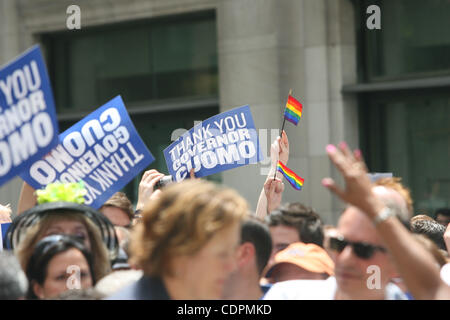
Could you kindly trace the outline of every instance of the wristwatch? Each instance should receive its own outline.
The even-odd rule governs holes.
[[[375,225],[376,226],[380,224],[382,222],[386,220],[391,217],[395,217],[396,215],[393,209],[392,209],[388,207],[384,207],[377,215],[373,220],[373,222]]]
[[[135,209],[134,218],[141,218],[142,216],[142,211],[141,209],[137,209],[136,211]]]

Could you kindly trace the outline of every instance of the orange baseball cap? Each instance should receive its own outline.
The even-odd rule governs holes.
[[[306,244],[301,242],[293,243],[283,250],[277,253],[274,258],[275,262],[273,266],[272,266],[267,273],[268,277],[276,266],[282,263],[290,263],[298,266],[308,271],[316,273],[326,273],[331,276],[334,274],[334,263],[326,251],[318,245],[310,243]]]

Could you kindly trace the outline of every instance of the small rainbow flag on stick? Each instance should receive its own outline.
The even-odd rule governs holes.
[[[297,125],[302,115],[302,105],[300,102],[290,95],[289,95],[284,114],[284,118],[289,121],[295,125]]]
[[[280,161],[278,161],[277,167],[277,171],[280,171],[293,187],[297,190],[301,190],[302,187],[304,182],[304,179],[297,175]]]

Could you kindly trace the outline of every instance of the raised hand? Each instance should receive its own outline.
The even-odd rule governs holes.
[[[267,179],[264,185],[264,190],[267,200],[267,212],[268,214],[280,206],[282,199],[282,194],[284,190],[284,183],[278,178],[274,179],[276,180],[271,179]]]
[[[271,145],[270,153],[271,159],[271,168],[265,182],[264,186],[261,191],[256,208],[256,216],[263,218],[269,213],[281,204],[282,194],[284,190],[284,185],[282,182],[283,176],[276,168],[279,160],[285,164],[288,162],[289,156],[289,143],[286,132],[283,129],[282,137],[278,137]]]
[[[139,184],[138,201],[136,206],[136,210],[142,210],[146,203],[153,198],[152,196],[154,192],[154,187],[157,182],[165,175],[161,173],[154,169],[152,169],[145,172]]]
[[[11,210],[9,204],[5,206],[4,206],[0,204],[0,223],[8,223],[12,222],[11,217]]]
[[[276,167],[278,160],[282,162],[282,163],[286,165],[288,161],[289,157],[289,143],[287,135],[285,131],[283,129],[282,136],[283,137],[277,137],[277,138],[273,143],[272,142],[270,156],[271,154],[271,161],[272,167]]]
[[[280,150],[279,153],[279,159],[283,164],[287,165],[287,164],[289,157],[289,143],[287,135],[285,131],[283,129],[281,138],[279,141]]]
[[[190,178],[193,179],[200,179],[196,177],[195,174],[195,169],[193,168],[191,169],[189,175],[190,173]]]
[[[444,234],[444,240],[446,245],[447,251],[449,254],[450,256],[450,222],[447,226],[446,230]]]
[[[360,150],[356,150],[352,153],[345,142],[341,142],[338,149],[333,145],[327,145],[326,150],[331,161],[341,173],[345,181],[345,190],[337,186],[333,179],[329,178],[325,178],[322,180],[322,184],[333,192],[344,201],[359,208],[371,217],[375,216],[379,210],[383,209],[383,204],[372,194],[372,184],[367,174],[367,168],[362,158]]]

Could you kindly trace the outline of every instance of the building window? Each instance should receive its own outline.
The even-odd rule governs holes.
[[[381,30],[367,30],[365,20],[358,22],[359,27],[364,29],[364,36],[361,44],[365,62],[365,81],[379,81],[416,77],[434,76],[438,74],[445,75],[450,75],[450,21],[450,2],[441,0],[390,0],[362,1],[356,0],[358,19],[369,17],[366,10],[369,5],[376,4],[381,8]]]
[[[450,2],[438,0],[422,1],[415,0],[377,1],[354,1],[356,13],[358,53],[358,85],[350,86],[343,92],[358,94],[360,123],[360,142],[371,172],[392,172],[394,176],[401,177],[405,185],[410,188],[414,202],[415,215],[419,213],[432,215],[437,208],[450,206],[450,95],[449,91],[450,57],[450,25]],[[365,23],[366,9],[371,4],[378,4],[381,9],[381,30],[368,30]],[[414,89],[410,86],[414,79]]]
[[[177,129],[189,129],[194,126],[194,122],[203,120],[218,113],[218,66],[215,11],[205,11],[196,13],[172,16],[82,29],[75,32],[61,32],[40,35],[46,49],[49,72],[55,97],[61,132],[65,130],[85,116],[117,95],[121,95],[139,134],[155,157],[155,162],[146,169],[154,168],[164,173],[168,172],[163,154],[163,150],[172,143],[172,132]],[[141,174],[123,189],[135,204]],[[221,174],[209,176],[208,180],[221,181]]]
[[[450,96],[447,90],[417,90],[413,93],[407,91],[381,94],[369,95],[361,99],[365,101],[362,112],[361,127],[362,141],[370,170],[378,172],[392,172],[394,176],[402,177],[403,181],[411,190],[414,203],[415,213],[430,214],[436,209],[442,207],[450,207],[450,110]]]
[[[176,16],[129,23],[91,28],[84,28],[80,31],[48,34],[42,35],[42,40],[47,49],[56,103],[59,113],[90,110],[120,94],[128,106],[137,103],[157,101],[168,99],[218,96],[218,72],[215,19],[212,12],[199,14]]]

